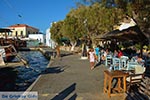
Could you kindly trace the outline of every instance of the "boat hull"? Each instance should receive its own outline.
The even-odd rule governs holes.
[[[10,45],[6,46],[1,46],[0,51],[2,52],[0,52],[3,58],[4,62],[10,62],[16,57],[17,53],[17,52],[13,45]]]

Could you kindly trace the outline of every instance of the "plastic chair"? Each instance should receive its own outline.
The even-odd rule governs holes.
[[[127,68],[125,69],[130,70],[135,70],[135,67],[140,64],[136,63],[138,62],[128,62],[127,64]]]
[[[120,70],[120,64],[121,66],[120,62],[120,59],[118,58],[113,58],[113,60],[112,61],[114,70]]]
[[[126,69],[128,60],[129,60],[129,57],[125,56],[121,56],[120,60],[122,61],[120,61],[121,65],[121,69]]]
[[[105,66],[111,65],[112,63],[112,55],[107,55],[106,58],[105,62]]]

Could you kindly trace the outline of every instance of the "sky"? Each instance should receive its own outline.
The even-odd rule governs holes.
[[[62,20],[64,20],[66,16],[69,12],[71,9],[76,7],[76,4],[77,0],[0,0],[0,28],[7,27],[11,25],[18,24],[26,24],[30,26],[34,27],[40,30],[40,32],[45,33],[46,31],[46,29],[50,28],[50,26],[52,22],[56,22]]]

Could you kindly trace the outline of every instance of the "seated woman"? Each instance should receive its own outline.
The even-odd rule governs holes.
[[[141,65],[142,66],[144,66],[145,61],[143,59],[140,54],[139,56],[138,54],[137,59],[137,63]]]
[[[120,50],[118,50],[118,58],[121,58],[119,57],[123,56],[123,52]]]
[[[106,57],[109,53],[109,50],[107,48],[106,50],[102,50],[101,53],[101,64],[105,64],[104,63],[106,59]],[[103,53],[102,54],[102,52],[103,52]]]

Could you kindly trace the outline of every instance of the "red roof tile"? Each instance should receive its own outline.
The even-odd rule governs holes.
[[[16,24],[14,25],[8,26],[13,28],[18,27],[27,27],[32,28],[38,30],[40,30],[31,26],[29,26],[25,24]]]

